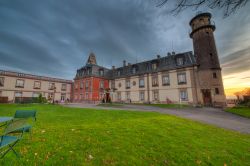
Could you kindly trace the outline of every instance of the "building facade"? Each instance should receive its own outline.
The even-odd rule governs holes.
[[[8,97],[9,102],[15,101],[16,97],[36,97],[40,94],[48,99],[53,99],[59,101],[63,101],[68,99],[74,102],[93,102],[108,101],[134,103],[184,103],[196,105],[217,106],[223,107],[226,103],[220,65],[214,37],[215,26],[211,19],[211,13],[200,13],[190,20],[190,25],[192,30],[189,35],[193,42],[194,53],[191,51],[177,54],[173,52],[162,57],[158,54],[154,59],[133,64],[123,61],[123,66],[117,68],[114,66],[110,69],[98,65],[94,53],[90,54],[86,64],[77,71],[74,80],[74,84],[69,80],[38,76],[27,74],[5,71],[0,71],[0,96]]]
[[[99,101],[103,99],[106,94],[105,92],[108,90],[109,86],[109,81],[106,75],[109,70],[106,68],[97,65],[95,54],[91,53],[85,66],[77,70],[77,73],[74,80],[74,87],[73,91],[74,95],[74,102],[81,102],[88,101],[86,102],[95,101]]]
[[[190,36],[193,41],[194,53],[193,55],[192,51],[175,54],[174,52],[170,53],[163,57],[159,55],[154,59],[147,61],[134,64],[123,62],[123,66],[117,68],[113,65],[112,69],[107,69],[98,65],[94,53],[90,54],[87,64],[76,72],[75,82],[74,101],[99,100],[108,100],[109,97],[114,102],[145,103],[187,103],[195,105],[217,106],[224,107],[226,100],[223,85],[220,65],[213,33],[215,29],[215,25],[211,20],[211,13],[202,13],[197,15],[189,22],[192,29]],[[86,87],[86,81],[89,81],[88,86],[90,85],[90,91],[84,91],[84,83]],[[79,88],[82,84],[82,90]]]
[[[40,94],[47,99],[57,101],[59,102],[72,99],[71,98],[71,93],[72,83],[74,83],[70,80],[67,80],[55,78],[34,75],[7,71],[0,70],[0,97],[4,97],[6,98],[8,102],[14,102],[18,98],[27,98],[38,97]]]

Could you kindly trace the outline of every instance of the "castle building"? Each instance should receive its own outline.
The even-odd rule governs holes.
[[[220,65],[217,53],[216,46],[213,34],[215,27],[211,20],[211,13],[202,13],[197,15],[189,22],[192,29],[190,36],[193,41],[194,55],[192,51],[176,54],[173,52],[162,57],[159,55],[154,59],[148,61],[131,64],[124,61],[122,67],[115,68],[115,66],[109,69],[97,65],[96,57],[92,52],[90,55],[87,64],[78,70],[74,80],[74,102],[92,101],[109,100],[110,97],[113,102],[146,103],[186,103],[195,105],[218,106],[223,107],[225,104],[225,97],[223,85]]]
[[[18,98],[25,99],[30,99],[36,97],[38,97],[41,93],[42,97],[44,97],[52,102],[52,100],[60,102],[63,101],[70,100],[71,98],[71,90],[73,82],[70,80],[61,79],[49,77],[41,76],[34,75],[16,72],[0,70],[0,103],[3,102],[15,102]]]
[[[193,41],[193,51],[178,53],[173,52],[163,56],[157,55],[154,59],[133,64],[123,61],[123,66],[117,68],[114,66],[110,69],[98,65],[94,53],[90,53],[87,63],[84,66],[77,70],[74,81],[54,78],[0,70],[0,99],[5,98],[10,102],[19,97],[36,97],[41,94],[48,99],[51,98],[58,101],[63,101],[68,99],[74,102],[95,102],[106,101],[134,103],[184,103],[196,105],[215,106],[223,107],[226,103],[220,65],[214,37],[213,33],[216,27],[212,21],[210,13],[200,13],[190,20],[191,30],[190,37]]]

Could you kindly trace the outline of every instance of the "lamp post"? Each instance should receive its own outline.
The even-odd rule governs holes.
[[[53,105],[54,103],[56,90],[56,87],[54,87],[53,90],[54,94],[53,95]]]

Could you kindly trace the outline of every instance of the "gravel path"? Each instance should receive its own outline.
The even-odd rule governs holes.
[[[246,133],[250,134],[250,119],[248,118],[243,117],[215,108],[196,108],[174,109],[168,109],[150,106],[138,105],[124,105],[120,107],[103,107],[92,104],[71,103],[73,104],[64,105],[68,107],[87,108],[103,109],[110,110],[129,110],[134,111],[155,112],[159,112],[159,113],[175,115],[181,117],[198,121],[203,122],[227,129],[229,129],[237,131],[242,133]]]

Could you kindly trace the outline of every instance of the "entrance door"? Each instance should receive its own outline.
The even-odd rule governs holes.
[[[212,106],[212,104],[211,91],[208,89],[202,89],[203,101],[204,105],[207,106]]]

